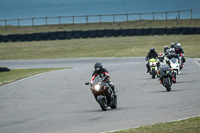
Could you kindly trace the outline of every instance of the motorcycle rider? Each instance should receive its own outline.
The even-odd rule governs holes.
[[[169,59],[166,57],[165,57],[163,53],[159,53],[158,56],[158,61],[157,59],[158,63],[158,65],[157,63],[159,70],[157,72],[157,77],[159,77],[160,84],[161,82],[162,84],[162,79],[160,75],[162,74],[162,70],[160,70],[160,66],[163,64],[167,64],[168,65],[170,69],[170,74],[171,72],[171,67]],[[170,80],[172,81],[172,76],[170,76]]]
[[[172,41],[170,49],[171,48],[175,48],[175,42],[174,44]]]
[[[146,65],[147,69],[147,74],[150,70],[149,61],[149,59],[153,58],[157,59],[158,55],[157,52],[156,52],[154,47],[151,47],[150,49],[150,53],[149,51],[146,57],[146,61],[148,61]]]
[[[170,48],[169,53],[169,55],[167,57],[169,60],[173,58],[177,58],[179,61],[178,54],[175,53],[175,49],[174,48]]]
[[[158,56],[158,60],[157,58],[158,64],[157,63],[158,67],[158,68],[162,65],[160,64],[165,64],[169,65],[170,69],[171,67],[170,62],[168,58],[166,57],[165,56],[163,53],[159,53]]]
[[[165,44],[164,50],[165,56],[169,55],[169,49],[170,49],[167,44],[166,46]]]
[[[94,66],[94,70],[95,69],[92,74],[91,83],[92,83],[97,75],[100,75],[101,78],[105,78],[103,77],[108,76],[108,79],[106,81],[112,89],[114,93],[114,96],[118,97],[117,96],[116,92],[117,92],[115,89],[114,84],[109,80],[110,78],[110,76],[106,68],[103,68],[102,63],[98,62],[96,62]]]
[[[175,52],[180,55],[182,55],[183,60],[183,64],[185,61],[184,53],[185,55],[185,53],[182,47],[181,48],[181,43],[177,43],[176,47],[175,48]]]

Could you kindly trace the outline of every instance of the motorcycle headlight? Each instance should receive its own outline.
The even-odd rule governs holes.
[[[99,85],[95,85],[95,90],[98,91],[100,90],[100,85],[98,84]]]

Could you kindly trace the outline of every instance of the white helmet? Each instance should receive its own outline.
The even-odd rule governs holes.
[[[181,47],[181,43],[177,43],[177,46]]]

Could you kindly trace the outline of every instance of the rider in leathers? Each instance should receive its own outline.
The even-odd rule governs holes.
[[[171,68],[170,62],[168,58],[164,56],[164,54],[163,53],[159,53],[158,58],[157,62],[158,60],[158,66],[159,70],[157,74],[157,78],[158,76],[159,78],[160,83],[163,83],[161,76],[162,76],[162,73],[160,69],[161,64],[166,64]],[[170,72],[170,80],[172,81],[171,69]]]
[[[169,53],[169,54],[170,55],[166,56],[169,60],[173,58],[177,58],[179,60],[178,54],[175,53],[175,49],[174,48],[170,48]]]
[[[103,68],[102,64],[100,62],[96,62],[94,66],[94,70],[95,69],[92,74],[91,83],[92,83],[97,75],[100,75],[101,79],[102,78],[106,76],[108,76],[108,79],[106,81],[112,89],[114,93],[114,96],[118,97],[117,96],[116,91],[113,83],[111,82],[110,82],[109,78],[110,80],[110,76],[106,68]]]
[[[178,44],[175,46],[175,53],[180,55],[181,57],[182,55],[183,63],[185,63],[185,59],[184,55],[185,53],[183,49],[182,48],[180,43],[176,43]]]
[[[150,70],[149,61],[149,59],[153,58],[157,59],[158,55],[157,52],[156,52],[154,47],[151,47],[150,49],[150,53],[149,51],[146,57],[146,61],[148,61],[146,65],[147,69],[147,74]]]

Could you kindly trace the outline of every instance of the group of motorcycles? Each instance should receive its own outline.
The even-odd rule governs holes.
[[[177,82],[177,78],[181,73],[182,67],[183,69],[183,63],[182,56],[181,54],[177,56],[179,57],[177,58],[171,58],[170,61],[170,67],[168,64],[164,63],[164,65],[162,62],[158,69],[158,63],[157,59],[153,58],[152,58],[149,60],[150,72],[149,72],[152,78],[155,79],[156,75],[159,76],[159,79],[161,83],[166,89],[167,91],[171,91],[171,89],[172,83],[176,83]]]
[[[156,77],[156,76],[160,78],[159,79],[161,83],[166,89],[167,91],[171,91],[171,89],[172,83],[176,83],[177,82],[177,78],[181,73],[181,69],[183,68],[183,64],[182,55],[178,55],[178,58],[171,58],[170,61],[170,66],[166,63],[161,63],[158,67],[158,60],[154,58],[152,58],[148,60],[150,68],[150,70],[149,72],[153,79],[157,78]],[[85,85],[90,85],[91,92],[92,92],[94,96],[96,101],[98,102],[100,106],[103,111],[106,111],[109,106],[112,110],[113,109],[117,108],[117,97],[114,93],[112,89],[109,85],[108,82],[106,82],[108,78],[107,76],[104,77],[100,75],[99,75],[95,77],[93,82],[92,83],[88,82],[85,83]]]

